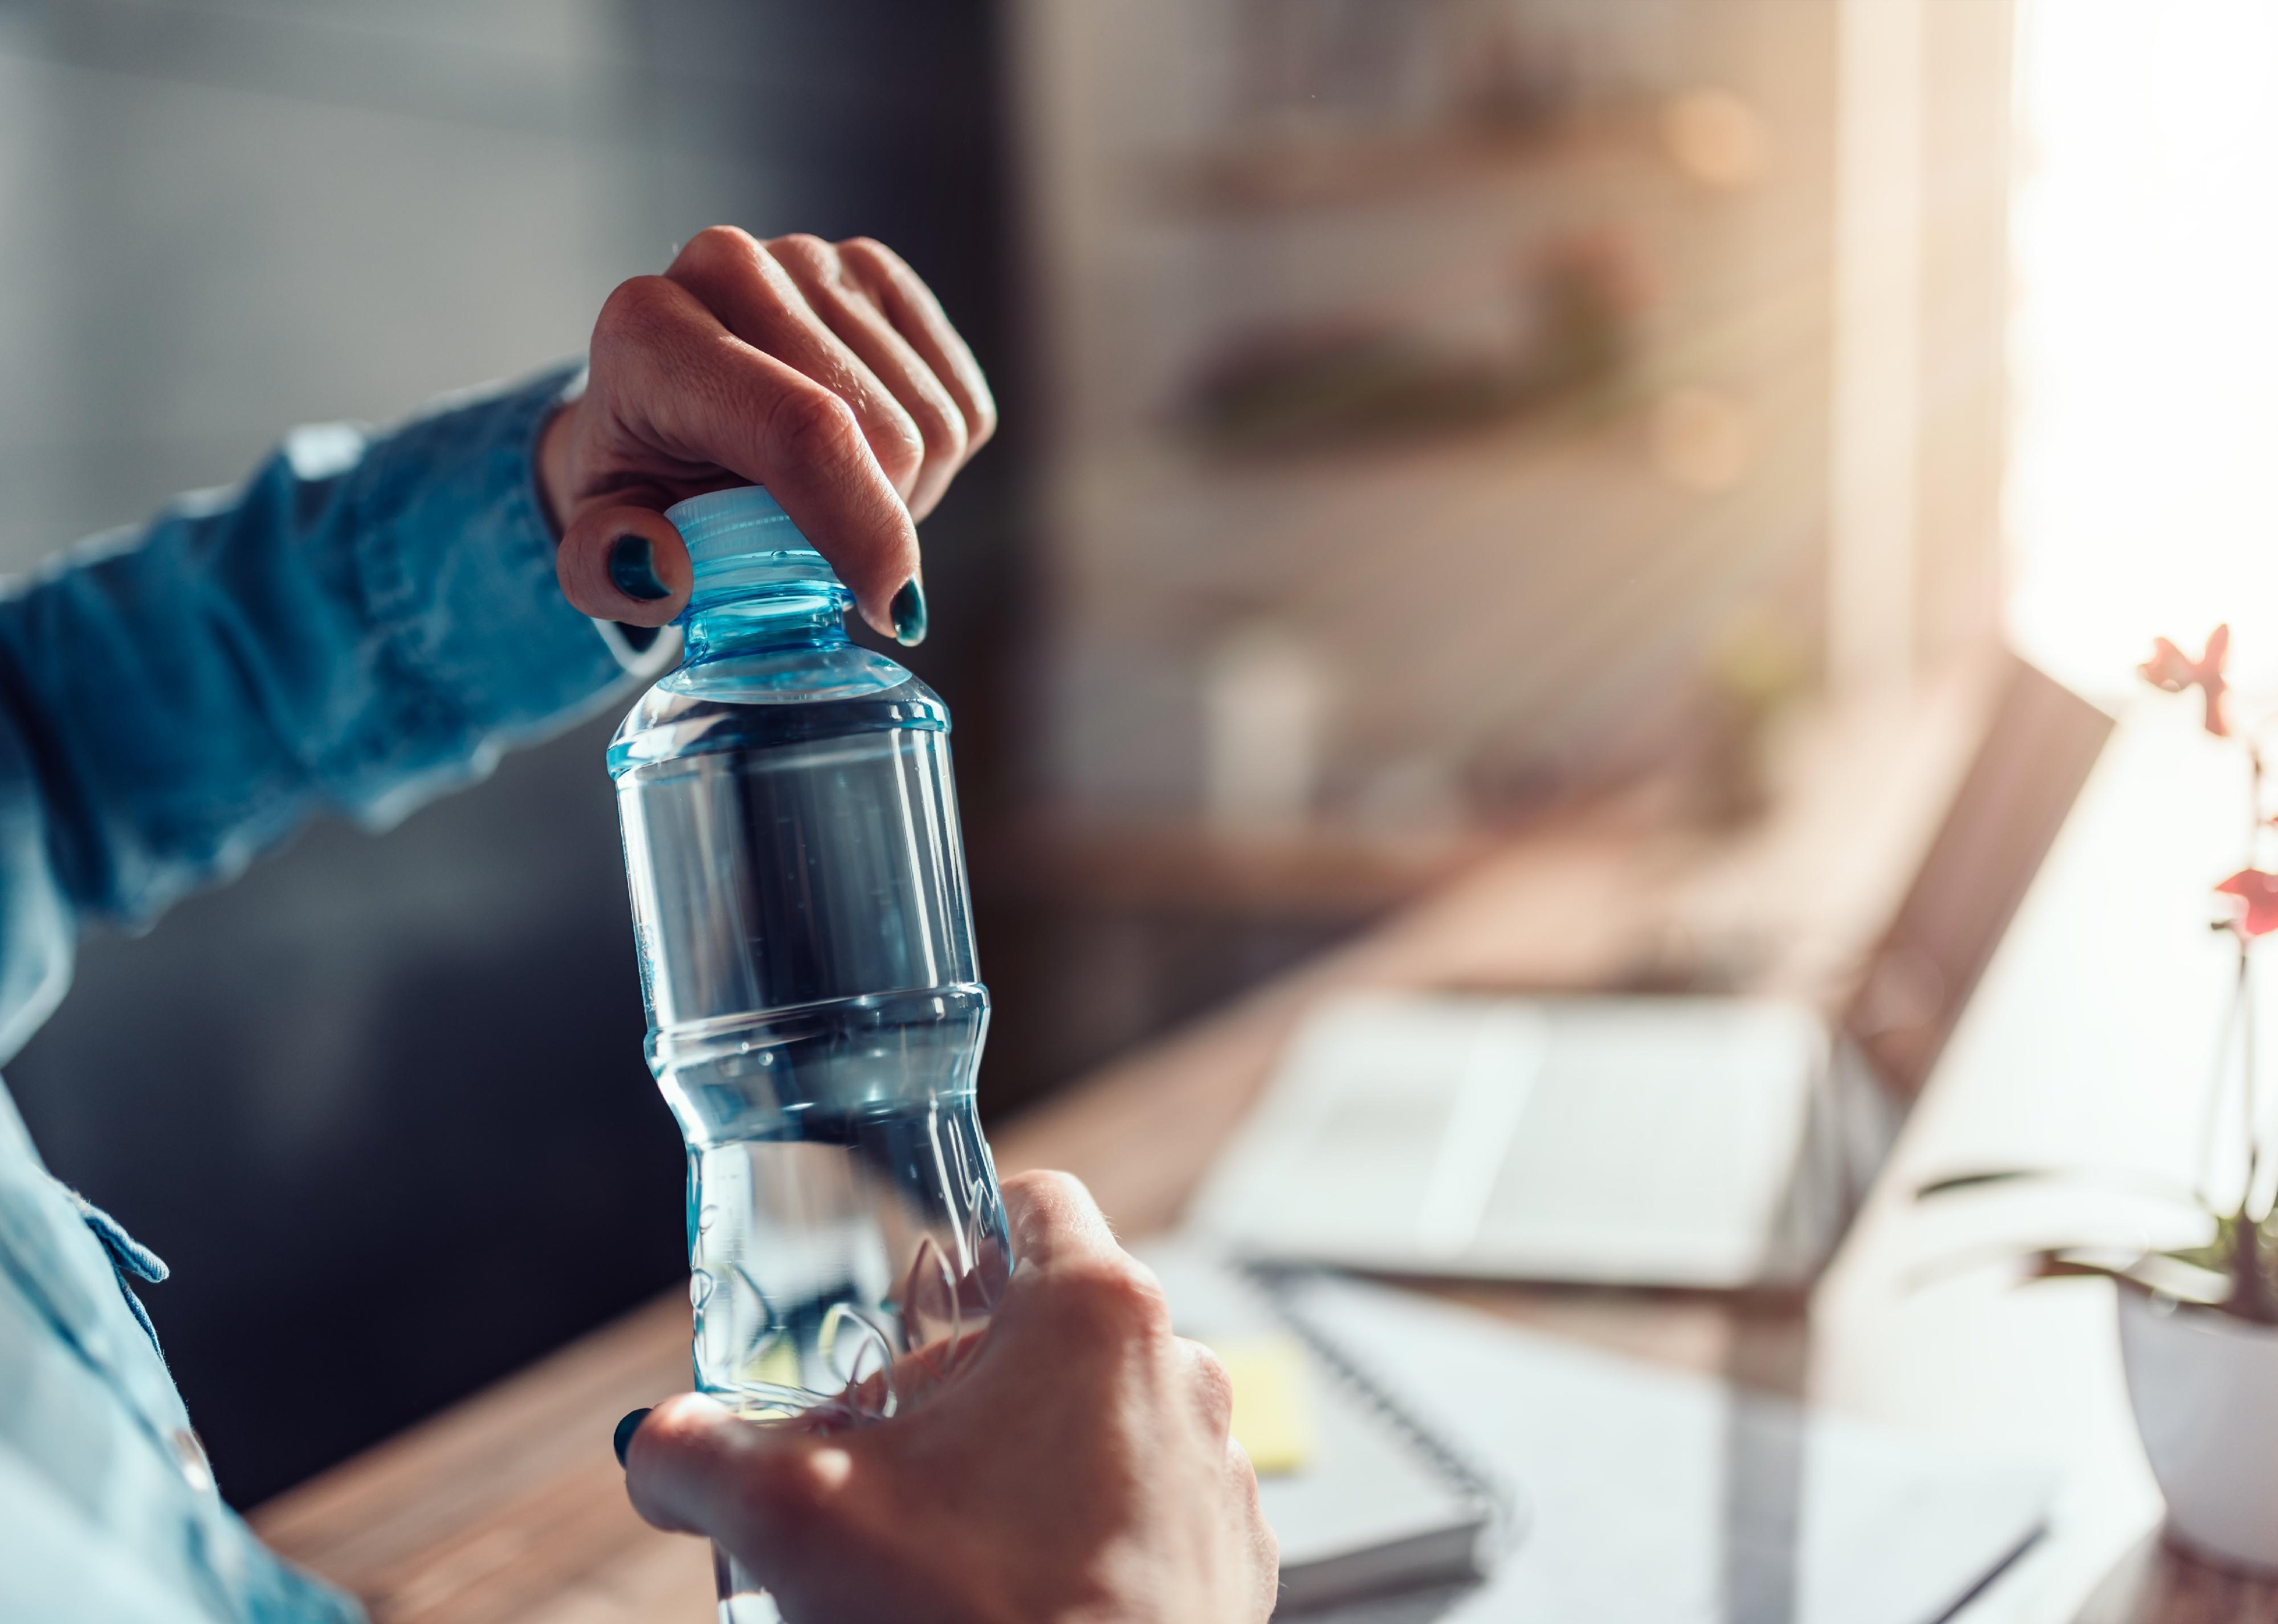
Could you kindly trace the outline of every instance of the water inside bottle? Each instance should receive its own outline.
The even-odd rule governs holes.
[[[969,1353],[1013,1268],[1005,1215],[973,1096],[990,1005],[977,972],[942,701],[897,663],[849,641],[842,620],[852,599],[763,491],[699,496],[670,510],[695,569],[684,664],[641,697],[611,744],[650,1034],[648,1057],[688,1147],[692,1351],[697,1386],[754,1420],[812,1414],[848,1425],[887,1418],[926,1399]],[[772,1622],[774,1605],[725,1552],[716,1553],[722,1624]]]
[[[989,1001],[975,975],[940,702],[898,668],[868,692],[836,674],[830,698],[787,703],[730,666],[661,683],[658,700],[621,735],[616,761],[638,939],[652,1013],[651,1062],[688,1144],[693,1350],[699,1388],[753,1417],[779,1416],[835,1402],[861,1421],[894,1414],[948,1371],[987,1317],[1009,1270],[1005,1218],[973,1095]]]
[[[754,1418],[779,1417],[829,1404],[846,1407],[848,1422],[888,1418],[957,1369],[1007,1275],[1003,1219],[970,1094],[838,1112],[796,1112],[768,1136],[738,1139],[697,1151],[691,1289],[698,1382],[706,1391]]]

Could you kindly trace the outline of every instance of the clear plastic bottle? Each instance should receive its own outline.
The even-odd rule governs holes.
[[[699,1389],[758,1420],[824,1407],[850,1422],[885,1417],[955,1370],[1012,1268],[1004,1210],[973,1094],[990,1004],[977,972],[943,702],[902,667],[850,641],[843,621],[852,597],[767,493],[754,486],[695,498],[669,510],[695,565],[683,663],[640,698],[610,744],[646,1007],[650,1064],[686,1140],[695,1381]],[[773,1617],[757,1597],[722,1617]],[[746,1589],[722,1561],[722,1597]]]

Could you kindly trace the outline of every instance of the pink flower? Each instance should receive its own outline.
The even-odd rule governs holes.
[[[2230,876],[2214,888],[2217,892],[2233,897],[2238,903],[2236,927],[2246,937],[2258,937],[2278,928],[2278,875],[2250,868]]]
[[[2205,730],[2218,736],[2228,734],[2222,702],[2228,686],[2223,672],[2229,637],[2228,623],[2217,626],[2209,635],[2203,655],[2196,662],[2188,658],[2169,639],[2156,637],[2152,659],[2137,667],[2139,676],[2165,691],[2180,693],[2195,685],[2205,691]]]

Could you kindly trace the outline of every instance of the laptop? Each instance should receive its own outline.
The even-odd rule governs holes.
[[[2112,730],[2112,718],[2028,664],[2007,656],[1990,721],[1902,902],[1837,1022],[1797,1002],[1711,995],[1520,995],[1418,991],[1354,993],[1323,1002],[1295,1033],[1263,1098],[1196,1197],[1192,1224],[1238,1254],[1264,1261],[1323,1263],[1395,1273],[1726,1290],[1802,1285],[1824,1263],[1854,1213]]]

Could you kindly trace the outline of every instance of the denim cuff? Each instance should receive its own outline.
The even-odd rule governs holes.
[[[422,751],[447,777],[479,776],[504,747],[551,732],[593,709],[624,682],[628,667],[606,637],[562,596],[554,571],[555,540],[544,512],[537,481],[536,451],[544,426],[580,370],[566,365],[499,392],[449,399],[386,437],[362,470],[357,534],[358,566],[369,621],[402,677],[407,713],[394,719],[401,738],[423,738],[446,748]],[[434,774],[420,772],[362,809],[367,820],[384,823],[434,790]]]
[[[562,597],[554,573],[555,541],[540,504],[536,468],[537,440],[577,370],[562,367],[495,394],[450,399],[390,435],[375,461],[372,502],[360,525],[368,611],[405,667],[462,708],[467,721],[483,732],[541,722],[615,680],[619,667],[589,621]]]

